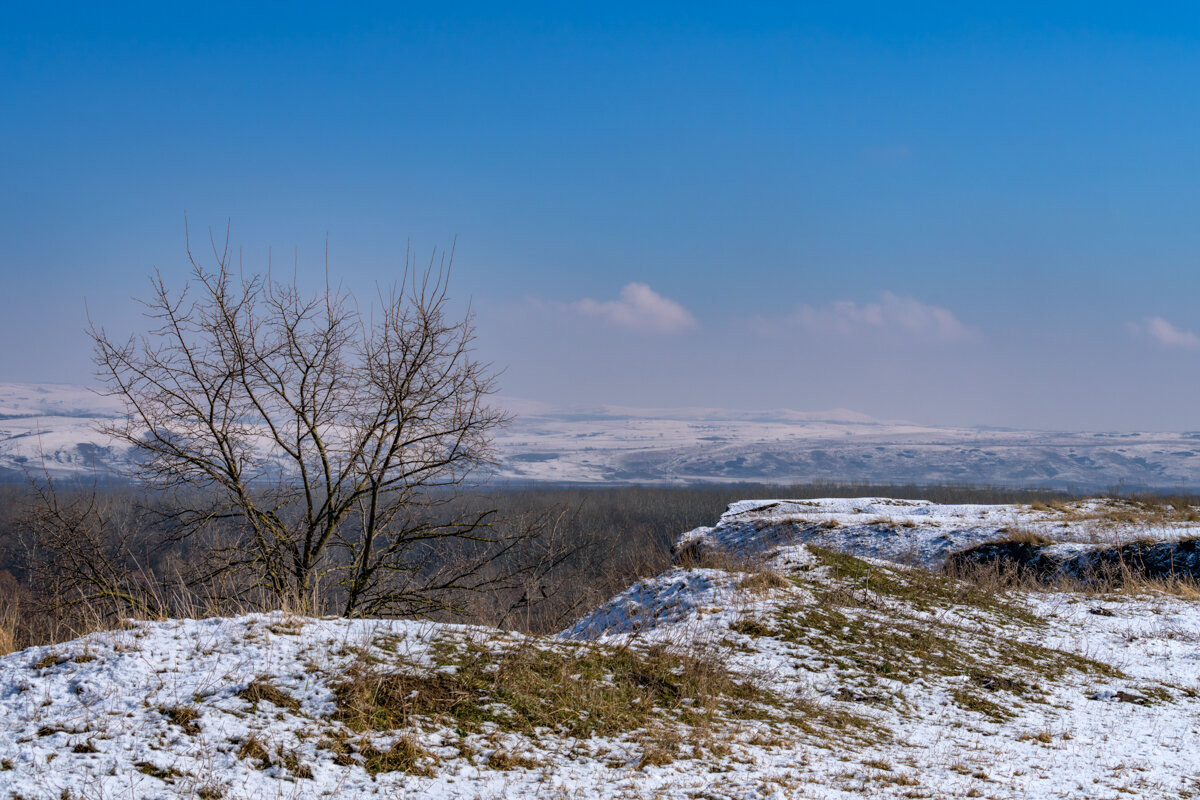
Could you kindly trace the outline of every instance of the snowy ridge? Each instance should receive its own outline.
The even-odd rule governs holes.
[[[955,552],[1018,532],[1036,534],[1059,543],[1054,546],[1065,553],[1091,547],[1117,544],[1147,537],[1163,541],[1200,536],[1200,520],[1157,518],[1148,513],[1145,520],[1128,521],[1130,504],[1119,500],[1087,500],[1041,510],[1010,504],[936,504],[928,501],[870,497],[803,500],[768,500],[742,501],[731,504],[716,526],[699,528],[682,535],[674,547],[678,554],[707,550],[746,554],[759,553],[784,542],[807,542],[859,556],[883,559],[896,563],[937,566]]]
[[[1075,508],[1038,510],[996,506],[954,506],[870,498],[737,503],[714,526],[686,534],[684,543],[719,542],[730,566],[677,567],[630,587],[555,637],[531,637],[484,628],[428,622],[299,618],[283,614],[148,623],[0,658],[0,796],[51,798],[463,797],[630,798],[958,798],[1188,797],[1200,791],[1200,608],[1186,597],[1039,593],[1006,598],[877,558],[857,558],[826,546],[865,547],[856,517],[886,516],[909,545],[875,548],[933,561],[947,529],[976,536],[1014,518],[1070,536],[1137,535],[1134,526]],[[359,669],[412,678],[409,701],[442,687],[469,667],[454,652],[499,659],[504,653],[531,652],[567,663],[561,681],[586,680],[587,660],[655,650],[703,655],[755,690],[730,704],[716,727],[703,727],[688,715],[688,697],[673,711],[654,712],[659,728],[570,736],[550,726],[529,730],[496,725],[517,710],[491,699],[466,717],[452,711],[410,716],[377,730],[355,728],[338,687]],[[850,533],[818,542],[806,530],[831,518]],[[587,720],[589,710],[566,708],[555,718]],[[380,760],[398,748],[418,755],[406,761]]]

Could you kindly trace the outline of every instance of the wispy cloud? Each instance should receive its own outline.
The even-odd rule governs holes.
[[[618,300],[600,301],[586,298],[571,304],[572,309],[584,315],[598,318],[618,327],[660,333],[675,333],[698,327],[698,322],[690,312],[679,303],[657,293],[646,284],[634,282],[622,287]]]
[[[923,303],[911,297],[900,296],[885,290],[878,302],[860,303],[849,300],[838,301],[819,307],[802,304],[791,314],[782,318],[755,318],[753,325],[761,331],[777,331],[797,328],[808,331],[848,335],[870,331],[921,337],[943,341],[961,340],[970,336],[972,330],[963,323],[948,309]]]
[[[1189,330],[1182,329],[1175,326],[1161,317],[1151,317],[1145,319],[1141,325],[1132,325],[1134,329],[1149,336],[1164,347],[1191,350],[1200,350],[1200,336]]]

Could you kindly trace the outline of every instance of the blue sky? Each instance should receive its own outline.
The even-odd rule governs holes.
[[[1200,429],[1200,201],[1200,15],[1183,4],[891,4],[545,4],[422,4],[169,7],[161,4],[8,9],[0,40],[0,335],[0,380],[85,382],[91,377],[84,305],[113,331],[140,329],[134,297],[156,266],[175,285],[184,281],[184,215],[194,231],[230,225],[248,267],[297,256],[302,278],[317,280],[328,235],[331,271],[360,293],[396,278],[408,242],[420,253],[457,242],[454,294],[475,309],[481,355],[504,368],[503,393],[557,404],[820,409],[838,407],[930,423],[1066,428]]]

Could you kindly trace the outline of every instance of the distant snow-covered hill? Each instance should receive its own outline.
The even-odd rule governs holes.
[[[677,484],[719,482],[807,483],[811,482],[940,483],[1054,487],[1093,490],[1111,487],[1175,489],[1200,487],[1200,432],[1056,432],[926,426],[875,419],[852,411],[802,412],[788,410],[750,411],[704,408],[646,409],[609,406],[567,410],[529,401],[500,399],[518,418],[496,436],[501,460],[493,478],[514,483]],[[21,479],[27,474],[119,476],[130,471],[130,450],[114,444],[96,430],[97,422],[120,413],[120,404],[85,387],[45,384],[0,383],[0,479]]]
[[[94,474],[101,477],[109,477],[126,470],[130,467],[128,449],[116,445],[96,430],[97,422],[120,415],[121,404],[86,387],[55,384],[0,383],[0,480],[22,479],[28,474],[49,474],[54,477]]]
[[[774,483],[844,482],[976,484],[1097,490],[1115,486],[1175,489],[1200,486],[1200,432],[1166,433],[1130,432],[1058,432],[924,426],[902,422],[882,421],[844,410],[810,413],[789,411],[745,412],[711,409],[617,409],[564,410],[530,407],[501,436],[504,478],[534,482],[629,483],[753,482]]]

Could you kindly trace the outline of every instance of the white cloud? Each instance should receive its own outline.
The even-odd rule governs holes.
[[[1200,350],[1200,336],[1191,331],[1178,328],[1161,317],[1152,317],[1144,320],[1143,326],[1134,326],[1143,331],[1164,347],[1191,350]]]
[[[798,327],[808,331],[846,335],[869,331],[924,337],[944,341],[951,341],[967,338],[972,332],[950,310],[940,307],[922,303],[910,297],[902,297],[885,290],[878,302],[860,304],[854,301],[845,300],[818,307],[802,304],[790,315],[782,319],[756,319],[755,326],[762,330],[774,330]]]
[[[616,326],[637,330],[665,333],[674,333],[698,327],[698,323],[691,313],[680,304],[653,291],[647,284],[634,282],[622,288],[619,299],[608,301],[597,301],[587,298],[571,304],[571,308],[585,315],[596,317]]]

